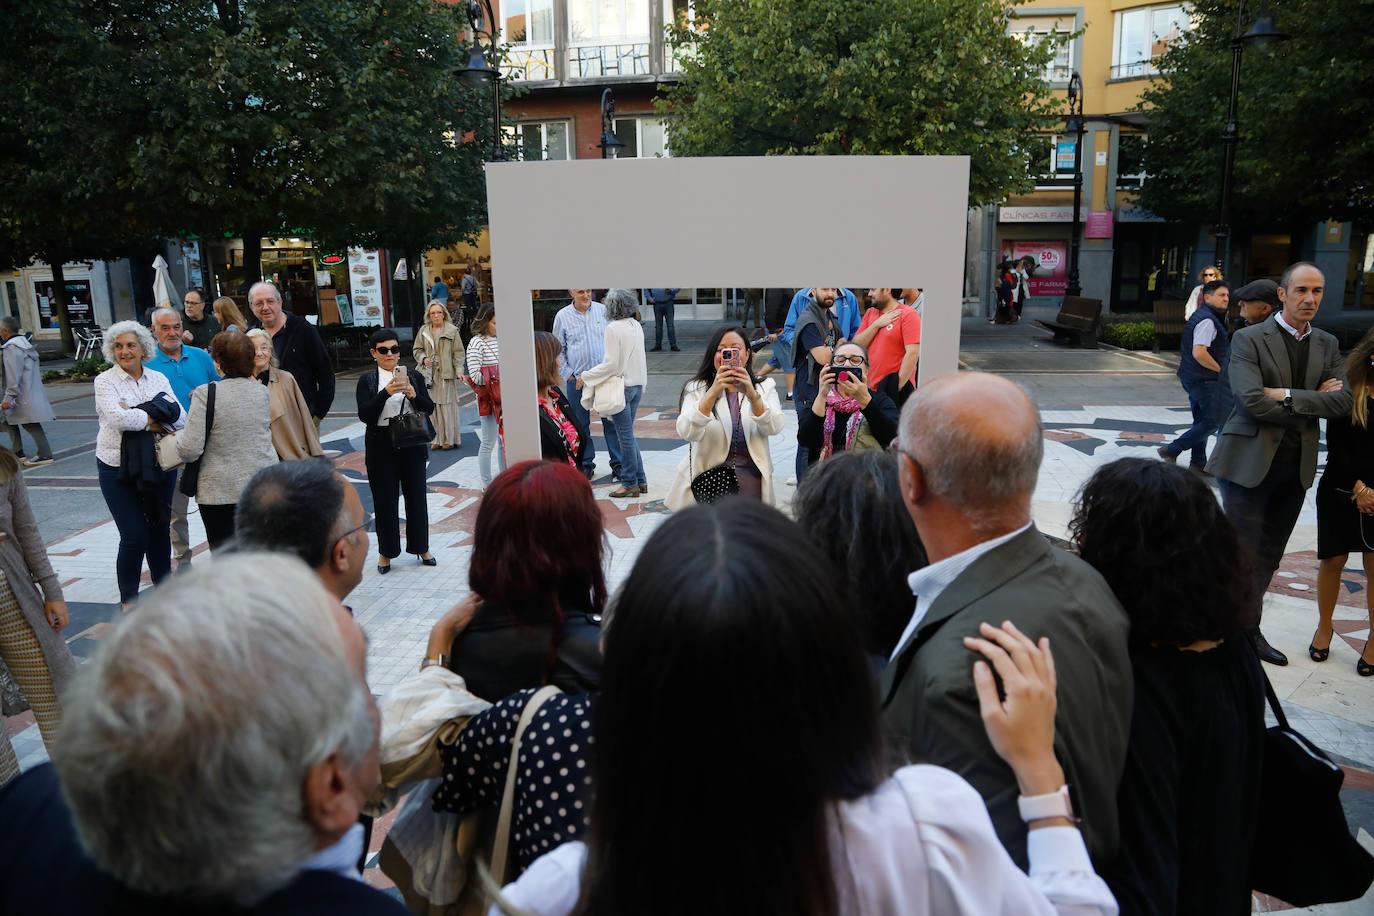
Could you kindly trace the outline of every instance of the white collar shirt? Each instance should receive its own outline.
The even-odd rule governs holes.
[[[145,366],[142,374],[137,380],[117,365],[98,375],[94,382],[94,392],[99,423],[96,447],[97,461],[116,468],[120,465],[123,433],[145,430],[150,419],[148,413],[134,406],[153,399],[158,392],[165,393],[174,404],[180,405],[167,377],[161,373]],[[174,430],[185,426],[186,414],[183,409],[174,424]]]
[[[1277,324],[1296,340],[1301,341],[1311,334],[1312,330],[1312,326],[1310,322],[1305,330],[1301,332],[1297,329],[1291,326],[1285,319],[1282,312],[1278,310],[1274,316]]]
[[[362,854],[364,846],[364,826],[356,822],[345,833],[341,839],[331,846],[316,852],[302,863],[301,871],[316,870],[330,872],[343,877],[355,880],[362,880],[357,868],[357,864]]]
[[[391,419],[402,414],[404,394],[399,392],[389,396],[380,413],[376,425],[380,427],[387,427]],[[378,366],[378,392],[384,391],[396,374]],[[398,366],[398,372],[406,372],[406,370]]]
[[[913,572],[908,576],[908,584],[916,600],[915,610],[888,660],[894,660],[908,641],[915,633],[939,595],[978,559],[985,554],[1018,536],[1031,527],[1029,523],[1005,535],[986,541]]]

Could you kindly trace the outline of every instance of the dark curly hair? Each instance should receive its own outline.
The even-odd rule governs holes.
[[[839,582],[841,593],[857,600],[847,604],[862,617],[856,622],[868,653],[888,658],[912,615],[916,603],[906,580],[911,572],[929,564],[925,549],[901,497],[896,456],[887,450],[845,451],[811,468],[797,492],[793,508],[798,523],[831,562],[830,574]]]
[[[1128,457],[1103,466],[1088,480],[1080,494],[1069,533],[1081,557],[1103,575],[1130,617],[1132,643],[1183,646],[1202,640],[1217,640],[1232,636],[1250,624],[1252,588],[1247,551],[1242,549],[1238,534],[1211,491],[1198,476],[1183,468],[1153,460]]]

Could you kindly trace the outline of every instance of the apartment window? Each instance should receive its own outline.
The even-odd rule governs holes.
[[[568,121],[546,121],[542,122],[524,122],[504,128],[508,146],[513,146],[516,158],[523,160],[566,160],[571,158],[569,138],[570,129]]]
[[[504,0],[500,3],[503,38],[507,45],[507,58],[504,64],[505,78],[517,80],[555,79],[554,41],[554,0]]]
[[[569,77],[598,77],[608,75],[640,75],[649,73],[650,24],[649,0],[567,0],[570,33],[569,50]]]
[[[1146,133],[1122,133],[1118,140],[1117,163],[1117,188],[1142,187],[1147,177],[1143,162],[1144,151],[1148,139]]]
[[[665,126],[665,122],[661,119],[649,117],[627,117],[615,119],[614,130],[617,138],[624,146],[617,152],[617,158],[665,158],[670,156]]]
[[[1026,142],[1025,148],[1028,156],[1028,171],[1035,180],[1037,187],[1060,187],[1066,182],[1073,182],[1073,145],[1076,141],[1076,135],[1071,133],[1059,134],[1033,134]]]
[[[1149,76],[1157,73],[1157,58],[1166,52],[1169,46],[1190,29],[1191,18],[1188,7],[1181,3],[1124,10],[1116,13],[1114,50],[1111,77],[1118,78]]]
[[[1044,68],[1043,77],[1047,82],[1060,82],[1067,83],[1074,69],[1073,43],[1068,37],[1073,31],[1071,22],[1049,17],[1018,17],[1013,19],[1010,26],[1011,34],[1028,46],[1036,45],[1051,37],[1058,40],[1054,55]]]

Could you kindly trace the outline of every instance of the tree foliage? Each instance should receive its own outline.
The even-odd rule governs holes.
[[[1367,63],[1374,58],[1373,0],[1281,0],[1270,5],[1278,28],[1292,38],[1263,50],[1248,48],[1243,52],[1239,98],[1239,138],[1233,171],[1231,224],[1238,227],[1289,224],[1296,232],[1320,219],[1352,220],[1367,226],[1374,222],[1374,71]],[[1231,39],[1249,29],[1256,5],[1247,3],[1247,18],[1239,23],[1236,0],[1196,0],[1193,30],[1160,59],[1161,81],[1142,94],[1142,108],[1149,111],[1149,139],[1143,162],[1150,177],[1140,195],[1140,204],[1165,219],[1207,223],[1215,220],[1219,209],[1223,150],[1221,138],[1227,115],[1232,64]]]
[[[1012,5],[1004,0],[758,0],[696,0],[696,23],[670,27],[669,43],[685,55],[682,81],[659,102],[661,112],[669,115],[673,155],[886,154],[971,156],[970,202],[989,203],[1030,188],[1027,134],[1053,124],[1055,107],[1042,73],[1054,50],[1050,40],[1029,46],[1007,32]]]

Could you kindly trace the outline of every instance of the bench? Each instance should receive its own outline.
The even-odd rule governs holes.
[[[1096,349],[1097,328],[1102,308],[1102,300],[1073,296],[1064,296],[1057,318],[1051,321],[1037,319],[1036,323],[1052,332],[1055,340],[1066,340],[1089,349]]]
[[[1153,305],[1154,337],[1154,343],[1153,352],[1160,352],[1164,336],[1181,336],[1185,327],[1185,302],[1181,300],[1156,300]]]

